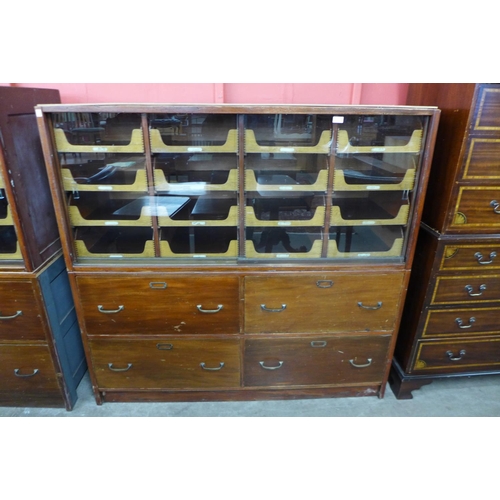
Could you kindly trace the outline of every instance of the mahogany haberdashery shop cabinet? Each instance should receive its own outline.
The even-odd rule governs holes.
[[[391,387],[399,399],[410,399],[414,390],[439,378],[493,374],[500,374],[500,88],[499,84],[444,84],[411,84],[407,102],[439,106],[442,113],[427,196],[425,202],[414,264],[415,271],[410,282],[391,378]]]
[[[58,90],[9,87],[0,87],[0,406],[36,407],[64,407],[70,411],[77,399],[76,389],[86,370],[86,362],[68,276],[61,250],[61,244],[47,177],[34,108],[37,103],[60,103]]]
[[[410,271],[439,115],[437,107],[417,107],[262,105],[205,105],[89,104],[85,105],[40,105],[36,110],[67,265],[74,294],[96,401],[188,401],[384,395]]]

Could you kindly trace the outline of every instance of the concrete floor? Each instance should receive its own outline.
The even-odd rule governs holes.
[[[181,403],[106,403],[101,406],[96,406],[87,372],[78,388],[78,400],[73,410],[69,412],[61,409],[0,407],[0,417],[179,417],[500,417],[500,376],[479,376],[475,377],[437,380],[419,390],[413,392],[413,400],[397,400],[388,385],[384,399],[374,397],[315,399],[285,401],[217,402]]]

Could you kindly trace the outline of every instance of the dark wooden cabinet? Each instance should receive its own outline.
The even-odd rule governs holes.
[[[392,388],[398,398],[412,398],[411,391],[439,377],[450,377],[500,373],[500,356],[497,345],[500,338],[500,273],[500,181],[500,84],[411,84],[407,104],[414,105],[437,105],[442,112],[414,263],[414,273],[411,278],[396,348],[390,380]]]
[[[86,363],[69,281],[61,249],[61,244],[44,161],[34,108],[39,103],[60,103],[58,90],[5,87],[0,87],[0,363],[0,406],[39,406],[72,408],[77,398],[76,388],[86,370]]]
[[[314,397],[384,395],[410,271],[439,115],[436,107],[177,105],[102,105],[39,105],[39,125],[64,252],[74,294],[96,402],[139,401],[242,400]]]

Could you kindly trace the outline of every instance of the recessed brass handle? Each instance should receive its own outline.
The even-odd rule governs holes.
[[[483,265],[487,265],[492,263],[494,259],[497,255],[497,253],[496,251],[492,251],[489,256],[491,260],[487,261],[482,261],[483,257],[483,256],[481,252],[476,252],[474,255],[474,256],[477,260],[479,264]]]
[[[203,361],[200,365],[203,370],[212,371],[216,371],[221,370],[224,366],[224,362],[220,362],[220,363],[219,367],[207,367]]]
[[[466,351],[464,350],[460,350],[459,352],[459,356],[457,357],[455,357],[452,351],[447,351],[446,354],[451,361],[457,361],[461,360],[466,353]]]
[[[499,214],[500,214],[500,202],[499,204],[497,200],[493,200],[490,202],[490,206],[494,207],[493,208],[494,213]]]
[[[25,378],[27,377],[31,377],[37,374],[39,371],[38,369],[34,369],[32,374],[23,374],[19,373],[20,371],[20,369],[14,369],[14,373],[16,377],[21,377]]]
[[[310,345],[312,346],[310,347],[326,347],[327,343],[327,341],[311,341]]]
[[[365,364],[356,364],[354,361],[354,359],[350,359],[349,361],[352,366],[358,368],[364,368],[370,366],[372,362],[372,358],[367,358],[367,363]]]
[[[128,363],[126,368],[117,368],[113,367],[113,363],[109,363],[108,366],[108,367],[111,371],[118,372],[123,372],[127,371],[133,366],[132,363]]]
[[[376,306],[364,306],[362,302],[358,302],[358,306],[361,308],[371,310],[377,310],[381,308],[382,306],[382,302],[378,302]]]
[[[470,297],[481,296],[483,291],[487,289],[487,287],[485,284],[481,284],[478,289],[479,289],[479,292],[477,293],[471,293],[473,292],[473,288],[471,285],[467,285],[466,284],[465,289]]]
[[[267,308],[265,304],[261,304],[261,306],[260,306],[263,311],[270,312],[281,312],[285,310],[287,306],[285,305],[287,304],[282,304],[281,308],[279,309]]]
[[[15,314],[11,316],[0,316],[0,320],[6,320],[13,319],[21,315],[22,315],[22,311],[17,311],[16,314]]]
[[[460,318],[456,318],[455,320],[459,328],[463,329],[467,329],[472,327],[473,323],[475,323],[476,320],[475,317],[470,317],[468,325],[464,325],[462,319]]]
[[[282,367],[284,362],[283,361],[279,361],[277,366],[267,366],[265,365],[265,361],[260,361],[259,363],[262,368],[268,370],[276,370]]]
[[[203,310],[202,305],[198,305],[196,306],[199,311],[206,314],[212,314],[217,313],[223,309],[223,305],[219,305],[218,304],[217,309],[210,310],[204,309]]]
[[[150,288],[155,289],[166,289],[167,287],[167,283],[165,282],[150,282],[149,284]]]
[[[333,286],[334,282],[331,280],[318,280],[316,283],[317,287],[322,288],[330,288]]]
[[[121,312],[124,308],[124,306],[122,305],[118,306],[118,309],[110,310],[104,309],[102,305],[98,305],[97,307],[99,311],[100,312],[106,314],[113,314]]]
[[[162,350],[169,350],[173,349],[173,344],[167,343],[157,343],[156,345],[157,349]]]

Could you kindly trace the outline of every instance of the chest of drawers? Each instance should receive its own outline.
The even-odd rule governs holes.
[[[407,303],[404,310],[391,378],[391,385],[398,398],[412,398],[411,391],[439,377],[465,376],[498,373],[500,359],[497,345],[500,334],[499,281],[500,257],[500,215],[497,202],[500,192],[500,86],[489,84],[427,84],[410,86],[409,102],[413,104],[434,104],[442,108],[442,115],[414,263],[416,273],[410,282]]]
[[[38,106],[39,123],[65,257],[77,306],[78,317],[97,402],[130,401],[241,400],[309,397],[384,395],[410,269],[439,115],[435,107],[391,107],[152,105],[129,105]]]

